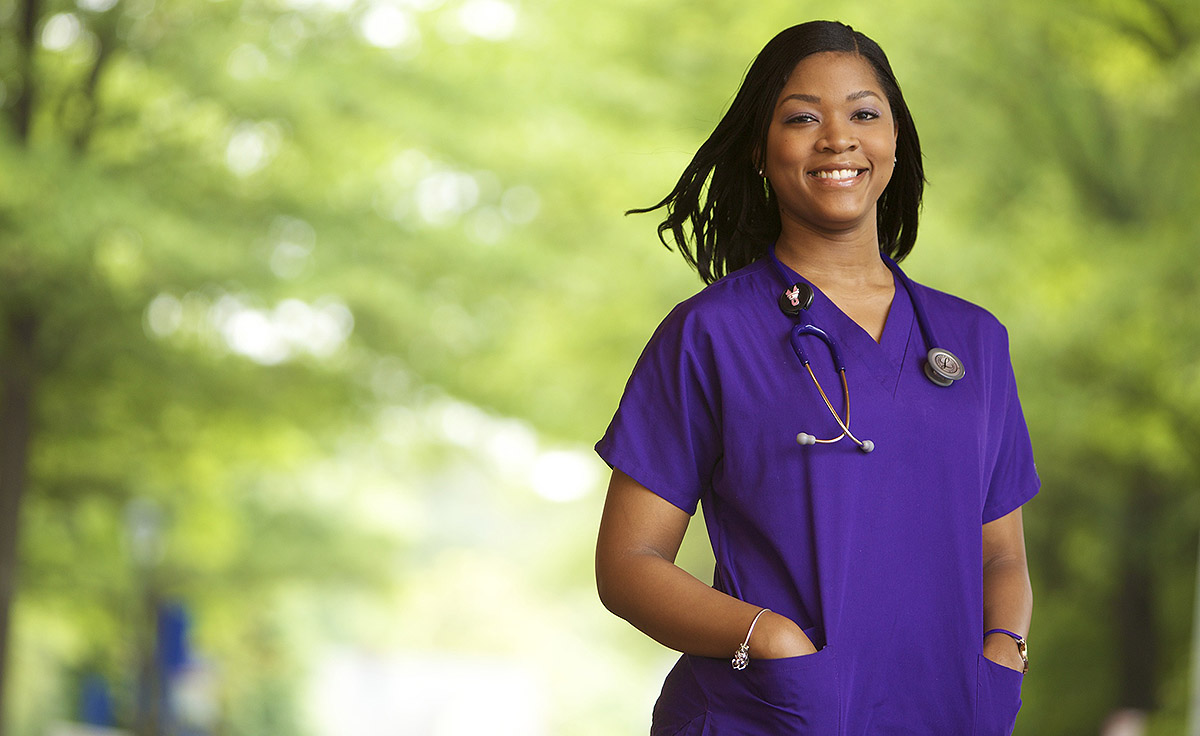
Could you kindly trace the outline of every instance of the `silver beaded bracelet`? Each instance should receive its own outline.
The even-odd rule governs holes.
[[[745,640],[739,647],[731,661],[733,669],[740,671],[746,669],[749,661],[749,643],[752,633],[757,622],[762,615],[770,610],[764,607],[757,613],[752,622],[747,633]]]

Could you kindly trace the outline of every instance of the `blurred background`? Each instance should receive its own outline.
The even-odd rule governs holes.
[[[781,28],[816,17],[844,20],[878,40],[890,56],[922,135],[930,181],[919,245],[905,265],[916,279],[980,303],[1006,322],[1044,487],[1025,512],[1036,605],[1019,734],[1182,734],[1189,728],[1200,501],[1200,315],[1199,311],[1200,7],[1191,0],[804,1],[354,0],[0,0],[0,714],[4,736],[642,734],[672,655],[602,609],[593,590],[592,551],[608,470],[592,455],[640,349],[664,314],[701,282],[655,239],[656,217],[620,214],[659,200],[718,119],[755,52]],[[682,564],[709,580],[711,566],[699,520],[686,542]]]

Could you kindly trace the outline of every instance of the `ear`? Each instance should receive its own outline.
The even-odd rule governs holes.
[[[752,153],[752,158],[751,162],[754,169],[760,176],[765,175],[765,164],[760,147],[756,145]]]

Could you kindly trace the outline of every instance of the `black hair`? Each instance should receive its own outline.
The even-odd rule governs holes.
[[[899,262],[910,252],[915,242],[925,179],[917,131],[894,74],[881,47],[865,35],[839,22],[813,21],[785,29],[768,42],[751,65],[729,109],[685,169],[671,193],[651,208],[631,209],[625,214],[646,213],[665,207],[668,215],[658,227],[659,239],[670,249],[666,236],[669,231],[683,258],[707,284],[764,256],[781,231],[778,203],[770,186],[758,172],[776,102],[795,66],[810,54],[833,51],[857,54],[869,62],[888,100],[897,128],[896,164],[892,178],[877,202],[877,221],[880,250]]]

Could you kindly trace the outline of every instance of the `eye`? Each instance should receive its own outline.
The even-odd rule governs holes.
[[[784,122],[787,123],[808,123],[816,121],[816,117],[809,113],[800,113],[787,117]]]
[[[877,111],[869,109],[864,109],[856,112],[852,115],[852,119],[862,121],[878,119],[881,115]]]

